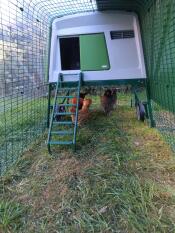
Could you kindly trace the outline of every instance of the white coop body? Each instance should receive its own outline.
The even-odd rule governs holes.
[[[97,12],[78,14],[55,19],[52,24],[50,59],[49,78],[49,83],[57,82],[59,73],[65,74],[67,75],[65,80],[69,81],[73,81],[74,78],[71,74],[83,72],[83,76],[84,82],[112,81],[125,80],[145,79],[146,75],[144,59],[142,43],[138,17],[134,12],[120,12],[106,11],[104,12]],[[95,51],[98,46],[98,40],[96,40],[96,45],[93,50],[88,43],[81,49],[80,39],[88,36],[89,40],[93,35],[99,35],[103,36],[106,48],[106,52],[101,50]],[[101,59],[101,53],[106,53],[107,64],[101,64],[97,61]],[[67,64],[70,56],[71,51],[73,55],[71,59],[80,59],[74,62],[76,65]],[[90,65],[95,66],[96,61],[99,67],[94,70],[89,69]],[[76,42],[77,45],[69,48],[70,44]],[[82,63],[85,62],[84,69]],[[93,55],[89,50],[92,50]],[[88,56],[91,56],[88,61]],[[90,63],[94,60],[93,64]],[[85,68],[89,65],[89,68]]]

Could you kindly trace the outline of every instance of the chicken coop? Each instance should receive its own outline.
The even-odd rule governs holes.
[[[83,72],[83,85],[88,85],[90,81],[94,85],[102,82],[109,84],[112,80],[115,84],[118,81],[123,81],[128,82],[132,80],[139,81],[145,80],[146,76],[142,45],[139,24],[137,16],[135,13],[123,12],[114,12],[106,11],[104,12],[82,13],[71,16],[67,16],[54,20],[52,24],[51,54],[50,57],[49,82],[57,82],[59,73],[70,75],[64,81],[74,81],[75,77],[71,77],[71,73]]]
[[[48,142],[57,144],[49,139],[53,132],[52,125],[54,118],[54,112],[57,108],[57,98],[63,99],[59,107],[72,104],[66,101],[66,97],[72,98],[70,90],[80,94],[81,86],[93,86],[129,84],[135,86],[141,84],[145,85],[147,92],[147,103],[149,116],[151,124],[159,129],[175,150],[175,40],[174,19],[175,3],[171,0],[72,0],[51,0],[47,1],[31,0],[0,0],[0,128],[0,174],[6,172],[18,159],[27,148],[49,128]],[[76,121],[73,133],[74,143],[76,137]],[[55,97],[50,96],[53,88],[55,89]],[[59,94],[59,89],[64,89],[64,94]],[[79,94],[75,105],[78,106]],[[75,114],[77,118],[78,111],[76,108]],[[63,114],[67,113],[63,109]]]

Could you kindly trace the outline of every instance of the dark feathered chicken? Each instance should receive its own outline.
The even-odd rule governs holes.
[[[114,88],[113,90],[107,89],[104,94],[105,95],[101,96],[101,104],[104,111],[106,115],[110,115],[108,114],[113,110],[117,100],[117,96],[116,91]]]
[[[114,110],[117,104],[117,91],[114,87],[114,89],[112,89],[112,102],[113,108]]]
[[[55,112],[58,113],[65,113],[66,111],[66,110],[65,106],[60,106],[57,104],[55,108]],[[61,120],[63,116],[61,115],[56,115],[55,118],[56,121],[60,121]]]
[[[89,92],[84,92],[86,93],[80,93],[80,98],[84,99],[85,97],[88,93]]]

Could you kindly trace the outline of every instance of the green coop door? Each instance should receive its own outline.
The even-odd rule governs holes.
[[[108,54],[104,34],[100,33],[102,34],[81,35],[80,38],[80,50],[81,70],[83,71],[94,71],[107,70],[110,68]]]

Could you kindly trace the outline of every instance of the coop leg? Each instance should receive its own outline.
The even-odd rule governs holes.
[[[50,145],[48,143],[48,151],[50,155],[52,154],[51,151]]]
[[[49,128],[50,118],[50,110],[51,96],[51,84],[49,84],[48,93],[48,107],[47,120],[47,128]]]

